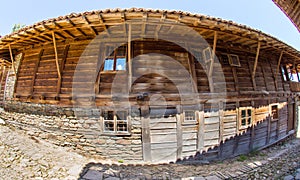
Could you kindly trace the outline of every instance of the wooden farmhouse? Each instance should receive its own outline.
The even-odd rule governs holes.
[[[228,158],[264,148],[288,137],[296,134],[299,124],[298,118],[300,83],[300,52],[276,38],[257,30],[229,21],[207,16],[177,11],[134,9],[112,9],[73,14],[43,21],[24,28],[12,34],[2,37],[0,41],[1,75],[1,105],[4,109],[0,115],[10,124],[29,131],[31,135],[43,138],[62,146],[70,146],[83,153],[110,159],[143,162],[168,162],[182,160],[212,160]]]

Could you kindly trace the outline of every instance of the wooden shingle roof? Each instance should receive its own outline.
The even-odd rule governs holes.
[[[202,35],[206,39],[213,39],[214,30],[218,32],[218,39],[224,42],[228,42],[247,47],[256,51],[257,44],[258,40],[261,44],[261,49],[264,50],[275,51],[279,53],[282,51],[294,58],[300,60],[300,52],[287,44],[267,34],[255,29],[250,28],[250,27],[221,19],[199,14],[192,14],[187,12],[177,11],[145,9],[141,8],[132,8],[130,9],[110,9],[80,13],[72,13],[68,15],[42,21],[30,26],[25,27],[16,32],[5,36],[0,39],[0,53],[7,53],[10,45],[13,50],[23,49],[22,48],[39,44],[50,43],[52,42],[52,32],[55,32],[57,41],[75,40],[82,39],[91,39],[115,25],[117,25],[127,21],[134,20],[141,21],[152,18],[159,19],[163,22],[169,20],[191,27]]]

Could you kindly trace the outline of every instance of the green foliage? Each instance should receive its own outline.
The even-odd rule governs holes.
[[[26,26],[23,24],[14,24],[13,29],[12,27],[12,32],[15,32],[19,30],[24,27]]]
[[[118,163],[124,163],[124,160],[118,160]]]
[[[237,159],[237,161],[242,161],[240,162],[247,160],[249,158],[245,155],[240,155]]]

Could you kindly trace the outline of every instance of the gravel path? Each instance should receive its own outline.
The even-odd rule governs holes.
[[[198,179],[196,180],[204,179],[286,179],[284,180],[300,179],[300,139],[290,139],[258,152],[254,152],[247,156],[243,156],[218,162],[201,162],[201,164],[173,164],[151,165],[130,165],[125,162],[120,163],[116,162],[114,163],[102,160],[95,160],[80,155],[72,151],[72,149],[65,147],[59,147],[43,140],[34,138],[24,131],[0,123],[0,179],[72,179],[98,179],[96,180],[107,179],[113,180],[122,179]]]

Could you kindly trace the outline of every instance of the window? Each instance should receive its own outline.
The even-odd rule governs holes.
[[[221,62],[225,65],[229,65],[229,58],[227,54],[220,54],[219,58]]]
[[[103,121],[103,132],[110,133],[127,133],[128,131],[128,125],[127,112],[125,111],[105,111],[102,113]]]
[[[239,55],[238,57],[238,55],[230,54],[228,55],[229,59],[229,62],[231,66],[236,66],[240,67]]]
[[[296,67],[295,67],[290,63],[291,64],[287,64],[283,67],[282,68],[283,79],[286,81],[288,81],[299,82],[298,76],[299,76],[297,72]]]
[[[195,113],[194,111],[184,111],[184,121],[188,122],[191,121],[195,121],[196,120]]]
[[[271,120],[275,120],[274,121],[279,119],[279,115],[278,104],[274,104],[276,105],[271,105],[270,108],[270,112]]]
[[[207,47],[207,48],[203,50],[203,57],[205,62],[208,62],[212,60],[212,53],[210,47]]]
[[[248,108],[240,108],[239,113],[239,124],[240,129],[243,129],[249,127],[252,123],[252,108],[250,107],[246,107]]]
[[[126,70],[126,55],[127,47],[125,46],[121,46],[119,47],[113,51],[112,52],[112,47],[107,47],[106,51],[107,51],[106,55],[107,54],[111,53],[110,54],[109,56],[105,58],[103,71],[115,71]]]

